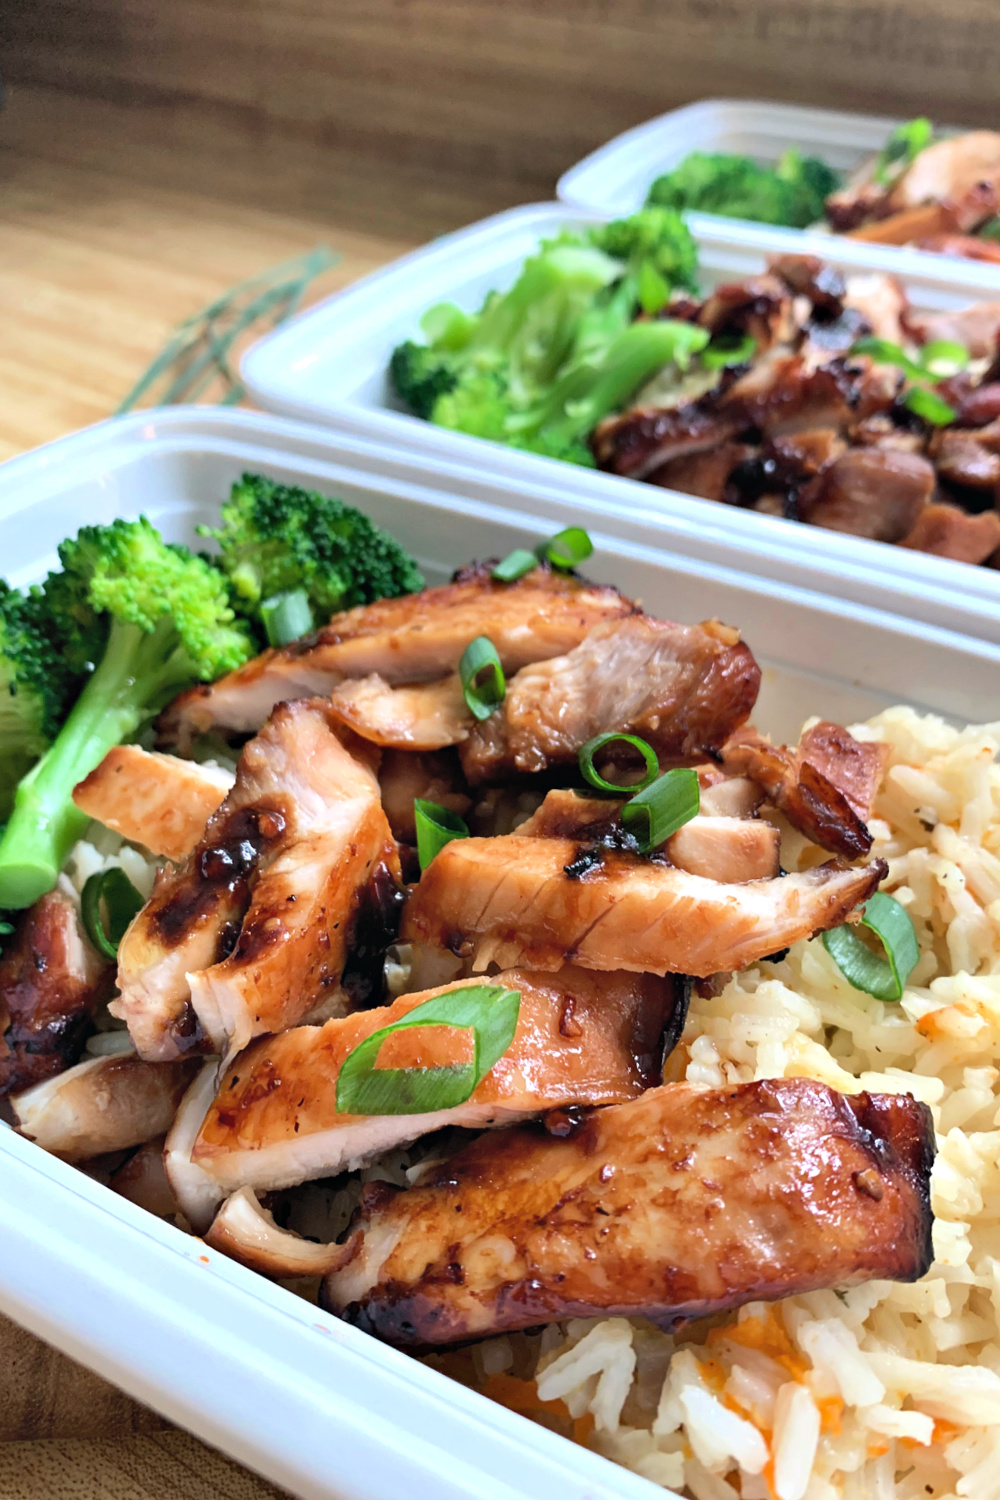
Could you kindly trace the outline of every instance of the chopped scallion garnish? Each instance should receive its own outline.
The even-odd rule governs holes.
[[[597,735],[581,747],[578,757],[581,774],[588,784],[600,791],[627,795],[638,792],[655,781],[659,773],[658,761],[655,752],[647,742],[638,736],[611,731]],[[639,781],[625,784],[613,783],[602,776],[595,767],[595,755],[611,744],[625,744],[638,751],[645,764],[645,773]]]
[[[871,950],[850,926],[841,926],[823,933],[823,944],[848,982],[855,988],[886,1002],[900,1000],[908,978],[919,960],[919,950],[912,921],[903,906],[894,897],[878,891],[865,905],[860,922],[879,938],[886,953],[884,958]]]
[[[902,399],[906,408],[925,421],[935,426],[943,426],[953,421],[956,415],[956,410],[934,391],[922,386],[912,386]]]
[[[701,352],[701,360],[707,368],[715,370],[744,363],[751,359],[756,349],[756,340],[750,335],[722,334],[715,337]]]
[[[873,174],[875,182],[883,186],[889,181],[891,176],[898,175],[908,167],[920,152],[930,145],[933,139],[933,125],[928,117],[918,117],[894,127],[877,158]]]
[[[113,962],[117,957],[119,945],[128,927],[145,903],[141,894],[118,866],[90,876],[84,885],[81,897],[81,918],[86,933],[92,945],[105,958]]]
[[[535,552],[522,548],[516,548],[492,569],[492,576],[495,580],[503,582],[514,582],[538,566],[539,559]]]
[[[543,554],[552,566],[559,569],[568,570],[573,568],[590,557],[594,551],[592,541],[588,533],[584,528],[573,526],[564,529],[554,535],[544,546]]]
[[[459,814],[436,803],[424,799],[414,798],[414,815],[416,828],[418,857],[421,870],[425,870],[440,850],[453,840],[470,837],[468,826]]]
[[[473,640],[463,653],[459,669],[464,698],[469,709],[478,720],[486,720],[504,700],[506,689],[504,673],[500,659],[495,647],[488,637],[482,635]]]
[[[622,809],[622,826],[637,839],[641,852],[648,853],[661,845],[681,827],[697,815],[700,805],[700,790],[697,772],[691,768],[674,768],[665,773],[633,797]]]
[[[882,338],[869,337],[858,340],[851,349],[852,354],[869,355],[876,363],[891,365],[918,379],[926,378],[928,372],[898,344]]]
[[[939,379],[943,379],[953,375],[966,368],[969,362],[969,352],[965,347],[953,340],[931,340],[921,348],[920,355],[920,364],[925,371]]]
[[[425,1113],[453,1108],[466,1101],[511,1045],[515,1034],[520,1009],[521,993],[493,985],[470,985],[437,996],[418,1005],[398,1021],[373,1033],[351,1052],[341,1066],[337,1081],[336,1106],[339,1113],[362,1115],[400,1115]],[[421,1068],[377,1068],[377,1058],[388,1036],[413,1026],[465,1029],[473,1032],[473,1059],[471,1063]]]
[[[269,644],[273,647],[281,647],[310,633],[315,624],[306,589],[296,589],[277,593],[260,604],[260,613]]]

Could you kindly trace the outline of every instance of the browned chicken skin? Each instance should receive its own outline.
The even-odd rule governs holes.
[[[287,647],[269,651],[211,685],[192,688],[178,698],[160,718],[158,728],[162,745],[187,747],[194,738],[215,728],[239,732],[257,731],[279,701],[329,693],[347,678],[365,678],[375,674],[391,685],[432,681],[455,671],[466,647],[477,636],[488,633],[499,654],[505,671],[512,674],[527,664],[572,650],[595,623],[631,613],[634,605],[612,588],[590,584],[540,566],[509,585],[491,579],[491,564],[469,567],[451,584],[395,599],[384,600],[337,615],[324,629]]]
[[[614,730],[636,733],[646,739],[660,756],[686,756],[713,749],[750,716],[759,689],[760,668],[736,631],[713,620],[699,626],[679,625],[638,615],[596,627],[572,653],[524,669],[509,683],[502,708],[474,728],[459,750],[463,768],[472,783],[574,763],[582,746],[597,733]]]
[[[21,915],[15,936],[9,940],[0,959],[0,1096],[29,1087],[65,1070],[78,1060],[98,1003],[112,992],[113,967],[99,957],[83,934],[75,904],[66,896],[54,890]]]
[[[929,1181],[935,1138],[929,1110],[908,1096],[839,1095],[818,1082],[781,1079],[702,1091],[683,1083],[650,1090],[635,1102],[593,1112],[574,1135],[555,1140],[539,1128],[520,1128],[472,1143],[403,1193],[376,1183],[365,1190],[354,1257],[323,1283],[327,1308],[386,1341],[405,1346],[442,1345],[573,1316],[644,1314],[668,1325],[756,1300],[877,1279],[917,1280],[932,1261]]]
[[[689,974],[699,977],[742,968],[801,939],[840,924],[873,893],[888,869],[881,860],[856,870],[833,863],[778,879],[728,885],[600,844],[513,835],[501,838],[452,840],[436,857],[407,901],[400,937],[470,957],[477,972],[494,962],[502,967],[524,966],[552,971],[569,962],[601,970]]]

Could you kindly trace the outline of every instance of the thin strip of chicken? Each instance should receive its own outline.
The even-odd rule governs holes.
[[[610,1103],[632,1098],[661,1079],[665,1035],[682,992],[670,981],[624,973],[599,975],[568,967],[553,977],[516,970],[492,976],[488,983],[521,993],[520,1012],[513,1042],[463,1105],[427,1113],[365,1116],[338,1113],[336,1097],[339,1072],[348,1055],[373,1032],[395,1023],[424,1001],[478,984],[471,979],[398,998],[394,1004],[258,1040],[229,1067],[198,1134],[190,1160],[216,1184],[220,1199],[242,1186],[268,1190],[338,1173],[445,1126],[492,1128],[558,1107]],[[468,1062],[472,1035],[449,1028],[412,1026],[386,1039],[379,1057],[379,1067],[419,1068]]]
[[[630,732],[644,737],[662,757],[685,756],[718,746],[750,716],[760,686],[760,669],[738,632],[713,621],[693,626],[660,621],[647,616],[635,615],[595,626],[580,645],[567,654],[524,668],[509,684],[500,710],[475,726],[460,748],[463,770],[473,783],[575,762],[580,748],[595,735],[608,731]]]
[[[709,1090],[673,1083],[647,1092],[635,1101],[592,1113],[574,1135],[559,1140],[532,1126],[478,1139],[404,1192],[376,1182],[365,1188],[354,1257],[324,1280],[322,1303],[352,1323],[398,1346],[442,1345],[564,1318],[645,1314],[667,1326],[758,1300],[878,1279],[914,1281],[924,1274],[933,1259],[929,1184],[935,1148],[929,1109],[907,1095],[841,1095],[810,1079],[778,1079]]]
[[[89,1059],[9,1100],[20,1132],[49,1151],[76,1162],[139,1145],[168,1131],[179,1104],[198,1065],[195,1058],[164,1064],[145,1063],[132,1052]]]
[[[474,720],[466,703],[459,674],[453,673],[434,682],[394,687],[378,674],[348,680],[332,690],[331,704],[340,721],[365,739],[382,747],[428,752],[459,744],[466,738]]]
[[[114,746],[101,763],[74,789],[73,800],[81,811],[156,855],[176,862],[186,857],[201,839],[210,816],[218,809],[234,784],[234,774],[220,767],[205,765],[171,755],[149,752],[133,745]]]
[[[196,686],[180,696],[162,715],[157,727],[162,745],[184,747],[214,727],[243,732],[257,730],[278,701],[331,692],[344,679],[378,674],[391,684],[429,681],[455,671],[469,642],[486,633],[495,645],[506,672],[515,673],[524,665],[569,651],[598,622],[631,613],[635,606],[615,590],[553,572],[542,565],[511,585],[493,580],[490,563],[465,569],[453,583],[396,599],[384,600],[337,615],[323,630],[279,650],[271,650],[213,684]]]
[[[440,947],[472,959],[476,972],[492,963],[553,971],[568,962],[599,970],[689,974],[698,977],[740,969],[799,940],[842,923],[876,888],[888,869],[882,860],[857,869],[834,862],[776,879],[726,884],[623,851],[569,840],[515,836],[453,840],[439,852],[407,899],[399,939]]]
[[[327,702],[305,701],[280,705],[259,735],[244,748],[233,789],[209,822],[200,843],[181,867],[161,874],[150,900],[127,931],[119,951],[119,998],[113,1012],[126,1021],[139,1053],[148,1060],[163,1061],[193,1050],[225,1050],[233,1037],[240,1039],[298,1020],[339,983],[360,892],[383,860],[391,882],[398,877],[395,848],[381,809],[377,781],[371,762],[350,754]]]

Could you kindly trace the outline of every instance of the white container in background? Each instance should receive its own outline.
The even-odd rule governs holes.
[[[387,370],[392,349],[403,339],[420,336],[420,317],[435,301],[452,300],[468,311],[478,308],[489,289],[509,287],[540,240],[574,224],[600,221],[604,216],[548,203],[511,210],[449,235],[381,269],[313,307],[253,345],[243,358],[241,374],[252,397],[264,408],[378,442],[417,451],[445,465],[488,473],[492,478],[560,495],[567,506],[601,508],[609,525],[654,544],[659,522],[735,547],[744,567],[780,579],[812,570],[829,576],[844,599],[855,599],[869,586],[882,588],[888,606],[931,622],[944,620],[954,606],[964,611],[964,629],[1000,641],[1000,571],[970,566],[709,501],[530,454],[443,429],[402,411],[390,388]],[[818,254],[847,273],[897,269],[900,252],[828,237],[785,231],[712,219],[697,233],[705,288],[760,272],[769,254],[792,249]],[[1000,280],[981,265],[906,251],[907,270],[902,279],[917,309],[956,309],[978,300],[1000,300]]]
[[[200,1436],[307,1500],[654,1500],[666,1492],[453,1382],[246,1270],[0,1126],[0,1310]],[[417,555],[433,582],[462,562],[533,543],[566,522],[566,500],[557,493],[442,468],[436,461],[251,413],[180,408],[119,418],[0,466],[0,570],[22,585],[44,575],[59,540],[82,524],[147,513],[171,540],[195,541],[194,525],[214,519],[231,483],[246,469],[321,489],[362,507]],[[834,597],[841,585],[807,568],[779,583],[742,571],[743,549],[664,516],[647,542],[614,533],[596,505],[586,516],[596,546],[587,572],[641,597],[649,610],[690,621],[714,614],[740,625],[765,670],[756,723],[779,736],[793,735],[809,713],[846,721],[901,700],[964,719],[1000,718],[1000,646],[890,614],[876,581],[859,586],[849,606]]]
[[[558,180],[556,196],[570,207],[615,216],[628,215],[641,207],[655,178],[675,168],[691,152],[730,153],[750,156],[763,165],[775,165],[788,148],[813,156],[847,176],[880,150],[900,119],[761,101],[709,99],[675,109],[622,133],[574,165]],[[698,213],[690,215],[693,229],[724,224],[741,228],[756,222]],[[955,133],[960,127],[936,127],[941,134]],[[783,230],[785,234],[797,236],[803,231]],[[885,247],[898,255],[898,247]],[[928,252],[906,251],[923,256]]]

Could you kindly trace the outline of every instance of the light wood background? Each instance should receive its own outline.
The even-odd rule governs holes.
[[[973,123],[997,120],[998,16],[995,0],[5,0],[0,38],[8,76],[123,101],[207,105],[253,129],[268,120],[335,150],[363,151],[384,160],[473,175],[510,177],[543,194],[565,165],[618,131],[675,104],[712,95],[760,96],[890,112],[923,112]]]
[[[0,459],[110,414],[175,325],[234,282],[325,240],[344,257],[313,294],[321,295],[432,236],[522,200],[550,196],[556,176],[578,157],[620,130],[679,103],[711,95],[763,97],[977,123],[999,124],[1000,17],[994,0],[274,0],[0,0],[0,70],[10,89],[0,123]],[[0,1500],[263,1500],[278,1494],[88,1373],[0,1318]]]

